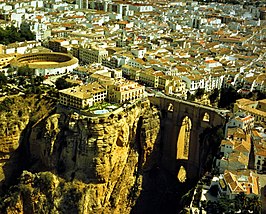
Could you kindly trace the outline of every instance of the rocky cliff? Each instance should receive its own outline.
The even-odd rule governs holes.
[[[54,104],[52,100],[43,99],[39,96],[16,96],[4,99],[0,104],[0,168],[0,190],[3,185],[7,184],[22,171],[18,170],[25,162],[20,159],[22,150],[21,145],[28,142],[27,135],[29,130],[28,127],[32,124],[36,123],[50,114],[54,109]]]
[[[22,126],[18,129],[17,138],[21,140],[21,132],[27,133],[21,141],[16,141],[17,145],[21,144],[28,155],[28,164],[20,178],[19,183],[8,191],[10,196],[6,196],[1,205],[2,211],[9,213],[129,213],[139,194],[142,184],[143,171],[151,169],[158,164],[159,156],[160,124],[159,111],[150,105],[149,101],[145,100],[131,105],[117,113],[111,114],[104,117],[89,117],[69,111],[60,111],[47,117],[43,115],[28,126]],[[22,124],[29,124],[30,116],[27,116]],[[12,149],[16,150],[17,146]]]

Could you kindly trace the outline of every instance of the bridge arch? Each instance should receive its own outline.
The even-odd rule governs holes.
[[[202,164],[202,158],[207,150],[207,145],[201,143],[200,138],[205,129],[225,125],[226,117],[221,114],[221,110],[199,104],[165,96],[154,96],[149,98],[150,102],[161,110],[162,114],[161,127],[162,133],[161,137],[162,147],[162,166],[166,169],[177,175],[181,165],[187,172],[187,177],[193,179],[201,174]],[[186,137],[190,139],[185,142],[184,136],[180,135],[181,131],[184,133],[185,128],[189,128],[189,137]],[[173,111],[167,111],[171,103],[173,106]],[[191,125],[184,125],[185,122]],[[179,143],[182,138],[183,143]]]

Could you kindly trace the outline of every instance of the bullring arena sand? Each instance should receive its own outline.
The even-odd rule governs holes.
[[[58,62],[50,61],[39,61],[35,62],[31,62],[28,64],[33,65],[51,65],[54,64],[52,65],[60,64]]]

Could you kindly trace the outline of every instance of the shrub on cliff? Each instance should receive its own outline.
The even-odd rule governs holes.
[[[212,104],[216,102],[219,96],[219,92],[220,93],[218,89],[216,88],[210,93],[209,98],[209,99]]]
[[[57,89],[60,90],[68,88],[73,86],[75,85],[68,82],[63,78],[58,78],[55,83]]]
[[[2,111],[6,111],[10,110],[10,107],[13,103],[14,105],[14,100],[9,98],[5,98],[0,104],[0,113]]]
[[[201,99],[205,92],[205,90],[200,88],[198,88],[195,93],[195,97],[198,99]]]
[[[1,71],[0,73],[0,88],[2,88],[7,82],[7,78]]]

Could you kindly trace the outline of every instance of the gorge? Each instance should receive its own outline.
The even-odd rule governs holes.
[[[166,210],[170,213],[176,213],[179,207],[181,198],[206,169],[200,169],[211,159],[208,155],[214,153],[217,145],[212,145],[210,132],[204,133],[207,128],[215,132],[223,125],[224,119],[215,113],[208,112],[212,122],[204,125],[201,130],[191,132],[193,137],[189,147],[190,152],[186,160],[176,160],[177,148],[178,128],[185,113],[192,118],[196,115],[202,116],[201,112],[207,112],[200,107],[184,106],[172,101],[174,109],[167,109],[170,104],[162,100],[167,98],[153,99],[143,99],[129,105],[114,113],[98,117],[91,117],[80,114],[74,111],[56,107],[56,102],[46,97],[33,97],[25,96],[4,100],[1,104],[1,128],[0,137],[2,146],[1,157],[1,175],[0,179],[2,191],[1,207],[1,213],[161,213]],[[181,164],[188,171],[186,183],[180,183],[177,178],[177,174]],[[196,169],[192,167],[196,160],[190,157],[196,157],[198,162]],[[202,122],[193,120],[192,127]],[[192,116],[188,111],[194,112]],[[200,145],[195,148],[193,144]]]

